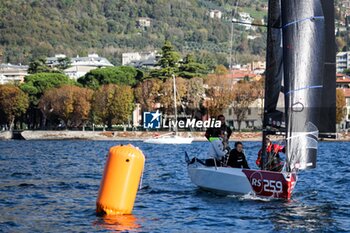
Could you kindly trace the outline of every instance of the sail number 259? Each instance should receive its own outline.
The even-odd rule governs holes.
[[[268,180],[264,179],[263,182],[263,187],[264,191],[268,192],[279,193],[283,192],[282,187],[282,182],[280,181],[272,180]]]
[[[267,192],[278,193],[283,193],[283,186],[281,181],[271,180],[264,179],[262,180],[254,178],[253,178],[251,182],[252,182],[252,186],[260,187],[259,188],[260,191],[262,186],[263,190],[263,191]]]

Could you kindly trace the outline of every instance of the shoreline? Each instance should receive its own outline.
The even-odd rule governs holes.
[[[30,140],[104,140],[127,141],[142,141],[146,139],[167,135],[169,134],[169,132],[145,131],[68,131],[70,130],[62,131],[26,130],[20,133],[24,140]],[[232,136],[231,136],[229,141],[262,141],[262,132],[233,132]],[[178,135],[184,137],[192,137],[194,142],[206,141],[208,140],[204,137],[205,132],[179,132]],[[350,141],[350,133],[338,133],[337,139],[322,139],[319,141]],[[6,134],[8,137],[0,137],[0,140],[5,140],[12,139],[8,136],[11,135],[9,131],[2,131],[2,135]],[[273,141],[277,141],[282,139],[281,136],[274,136],[270,136]]]
[[[136,131],[67,131],[34,131],[26,130],[20,133],[25,140],[69,140],[67,139],[76,140],[104,140],[127,141],[142,141],[146,139],[167,135],[170,133],[168,132],[158,132]],[[257,132],[239,132],[235,133],[235,132],[231,135],[230,141],[260,141],[262,133]],[[191,137],[195,139],[192,141],[208,141],[204,136],[205,132],[179,132],[178,135],[184,137]]]

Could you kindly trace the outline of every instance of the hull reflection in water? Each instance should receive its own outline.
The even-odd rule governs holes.
[[[141,227],[137,222],[138,219],[133,215],[115,215],[111,216],[106,216],[102,217],[93,224],[103,229],[105,229],[111,231],[120,231],[124,232],[125,231],[129,231],[140,228]]]

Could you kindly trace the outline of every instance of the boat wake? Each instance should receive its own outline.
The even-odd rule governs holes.
[[[238,199],[242,201],[249,200],[258,201],[265,202],[269,202],[273,200],[273,198],[265,197],[258,196],[254,193],[250,192],[249,193],[244,195],[240,195]]]

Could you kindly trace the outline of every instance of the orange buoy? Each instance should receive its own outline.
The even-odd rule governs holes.
[[[101,182],[98,196],[96,204],[96,213],[104,215],[131,214],[144,167],[145,158],[141,150],[129,144],[126,146],[115,146],[110,148],[107,161],[104,170],[104,174]]]

